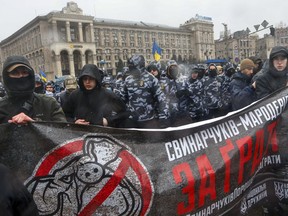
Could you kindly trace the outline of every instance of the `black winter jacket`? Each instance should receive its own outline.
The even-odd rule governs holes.
[[[103,125],[103,118],[106,118],[108,122],[108,126],[114,127],[118,126],[122,119],[126,118],[126,106],[124,102],[113,92],[101,87],[102,78],[101,76],[101,72],[96,65],[90,64],[86,64],[82,69],[80,74],[78,78],[78,84],[80,88],[76,90],[71,93],[68,99],[63,106],[64,111],[68,121],[70,122],[74,122],[78,119],[83,119],[93,125]],[[92,90],[86,90],[83,83],[83,76],[90,76],[96,80],[96,87]]]
[[[0,164],[0,215],[11,216],[17,215],[18,216],[35,216],[39,215],[37,208],[32,196],[25,187],[8,168],[2,164]]]
[[[102,88],[96,88],[91,92],[86,92],[79,89],[72,92],[69,97],[65,104],[63,105],[63,109],[67,119],[70,122],[74,122],[78,119],[84,119],[94,125],[103,125],[103,118],[106,118],[109,126],[116,127],[118,121],[125,117],[121,116],[121,114],[125,115],[125,104],[117,95],[112,92],[101,87]]]
[[[231,96],[232,110],[237,110],[242,108],[250,104],[256,100],[256,95],[254,89],[250,86],[250,82],[251,78],[244,74],[240,72],[238,72],[233,75],[232,80],[230,84],[229,89]]]
[[[256,80],[256,94],[258,99],[260,99],[274,92],[279,89],[284,88],[287,84],[287,78],[288,69],[287,65],[286,68],[282,71],[277,71],[273,65],[273,58],[275,58],[275,56],[280,55],[286,56],[287,59],[288,57],[288,51],[285,47],[278,46],[274,47],[273,47],[270,53],[269,62],[269,67],[266,73],[261,74]]]

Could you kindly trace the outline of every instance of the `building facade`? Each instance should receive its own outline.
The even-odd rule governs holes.
[[[141,54],[145,56],[147,63],[153,60],[152,51],[152,46],[154,39],[162,49],[162,60],[166,61],[173,58],[182,62],[202,62],[207,59],[215,57],[214,36],[212,18],[197,15],[178,27],[179,28],[162,25],[139,22],[115,20],[95,18],[92,16],[83,15],[83,11],[78,6],[75,2],[68,2],[66,7],[59,11],[54,11],[44,16],[37,16],[37,17],[0,43],[1,51],[0,61],[2,66],[4,60],[11,55],[22,55],[26,56],[37,73],[41,70],[45,72],[49,80],[53,80],[55,76],[59,76],[71,74],[77,76],[84,65],[88,63],[96,64],[99,67],[113,74],[116,74],[116,69],[120,59],[123,61],[124,65],[129,57],[134,54]]]
[[[274,46],[283,46],[288,48],[288,28],[283,26],[275,27],[274,35],[266,34],[261,38],[256,34],[249,34],[245,31],[238,31],[229,36],[227,35],[215,41],[216,58],[222,59],[224,58],[234,63],[239,63],[242,59],[247,58],[251,56],[257,56],[264,60],[268,59],[271,51]]]

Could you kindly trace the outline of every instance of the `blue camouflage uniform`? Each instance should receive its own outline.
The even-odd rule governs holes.
[[[168,105],[164,94],[161,90],[158,79],[145,70],[145,58],[141,55],[135,55],[130,58],[128,62],[130,74],[125,80],[120,95],[122,99],[126,104],[127,108],[130,112],[130,118],[134,127],[154,127],[151,120],[155,120],[158,116],[159,120],[167,120],[169,116]],[[160,127],[166,127],[164,125],[160,125]],[[159,106],[156,108],[155,106]]]
[[[203,90],[204,92],[203,83],[198,78],[194,79],[191,77],[186,83],[186,87],[189,92],[189,97],[187,105],[187,108],[191,118],[194,121],[199,121],[205,119],[208,113],[206,106],[204,106],[203,97]],[[197,73],[198,76],[198,69],[196,68],[192,70],[192,73]]]
[[[212,64],[210,64],[208,68],[208,76],[203,77],[202,79],[204,91],[204,101],[205,105],[209,111],[208,118],[212,118],[217,117],[220,115],[220,109],[221,109],[223,105],[222,100],[222,80],[221,78],[217,76],[217,69],[216,65]],[[214,68],[212,69],[209,68]]]
[[[188,92],[185,85],[185,80],[181,79],[179,76],[179,69],[177,63],[172,60],[167,63],[167,65],[166,74],[169,79],[168,86],[168,91],[166,95],[167,100],[169,105],[169,109],[170,115],[171,126],[177,126],[189,123],[191,122],[191,120],[188,113],[187,106],[188,96]]]

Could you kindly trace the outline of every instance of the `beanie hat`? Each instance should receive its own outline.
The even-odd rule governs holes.
[[[241,61],[240,66],[240,71],[242,71],[246,69],[254,68],[255,66],[255,65],[252,60],[248,59],[245,59]]]

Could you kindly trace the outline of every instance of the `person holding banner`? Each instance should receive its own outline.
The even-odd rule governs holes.
[[[24,56],[9,56],[5,61],[3,65],[3,70],[2,72],[4,84],[7,93],[7,97],[3,98],[0,102],[0,124],[6,123],[25,124],[32,121],[57,121],[66,122],[66,119],[62,109],[58,103],[54,98],[43,95],[45,94],[40,94],[34,93],[35,85],[35,75],[34,71],[29,62]]]
[[[86,64],[82,69],[78,78],[78,82],[79,88],[73,91],[69,96],[67,100],[63,105],[63,109],[68,121],[76,124],[89,125],[95,125],[117,127],[121,124],[122,120],[126,118],[126,109],[125,105],[121,99],[115,93],[111,91],[106,89],[101,85],[103,77],[101,72],[96,65],[92,64]]]
[[[287,48],[282,46],[275,46],[277,47],[273,47],[270,53],[269,60],[269,67],[267,72],[265,72],[259,76],[256,80],[256,94],[258,99],[260,99],[276,91],[277,90],[287,86],[287,78],[288,70],[287,66],[288,52]]]

